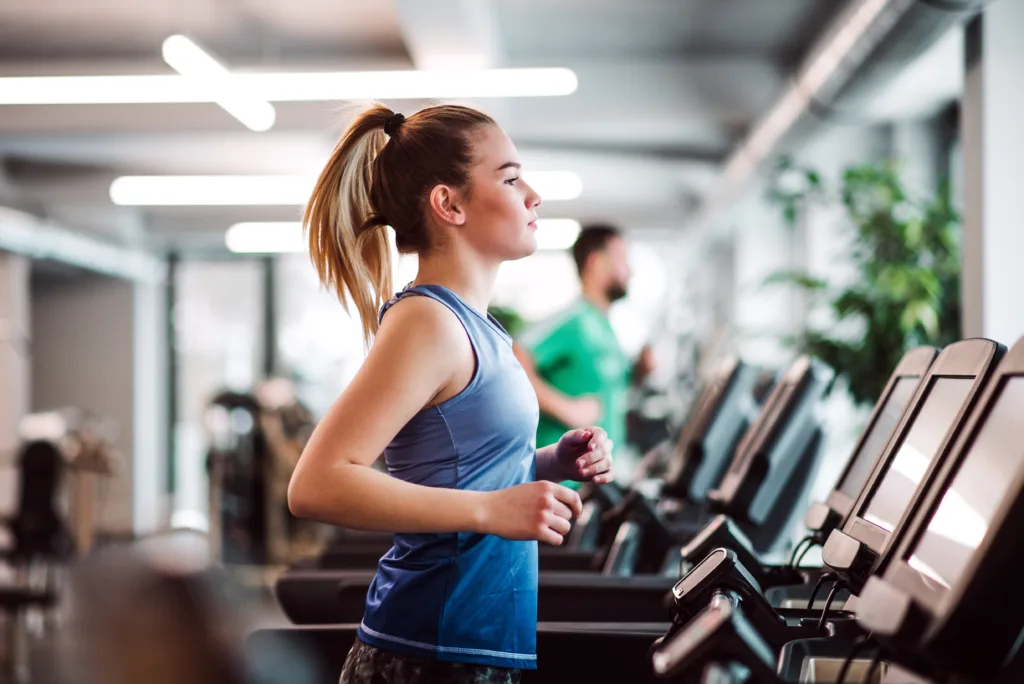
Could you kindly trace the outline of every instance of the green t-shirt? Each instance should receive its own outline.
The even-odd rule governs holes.
[[[602,404],[602,416],[598,425],[606,431],[613,442],[623,445],[626,435],[626,415],[630,378],[630,364],[621,347],[607,316],[585,299],[580,299],[564,312],[546,321],[533,325],[524,332],[519,341],[532,354],[539,376],[560,392],[572,397],[595,396]],[[567,430],[585,426],[565,426],[549,415],[541,413],[537,434],[537,448],[555,443]]]

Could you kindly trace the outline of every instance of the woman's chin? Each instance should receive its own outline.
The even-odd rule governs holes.
[[[512,261],[519,260],[532,255],[538,251],[538,246],[536,238],[531,234],[525,239],[513,248],[508,250],[503,256],[503,261]]]
[[[535,236],[530,234],[529,238],[524,245],[524,249],[518,258],[524,258],[535,254],[538,250],[538,244]]]

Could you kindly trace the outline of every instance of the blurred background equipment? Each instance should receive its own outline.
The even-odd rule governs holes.
[[[294,518],[288,510],[287,489],[290,476],[315,425],[311,413],[295,396],[291,383],[282,379],[273,379],[263,383],[250,394],[223,392],[212,398],[206,414],[210,448],[208,463],[210,482],[210,538],[217,559],[226,564],[274,565],[289,562],[303,545],[306,553],[316,551],[316,524]]]
[[[13,583],[0,589],[0,601],[7,613],[7,672],[17,675],[25,666],[25,632],[30,631],[37,637],[45,636],[52,628],[52,610],[59,597],[64,574],[73,557],[90,553],[95,540],[95,511],[102,503],[103,484],[96,479],[110,477],[118,468],[120,459],[113,451],[109,440],[116,428],[109,422],[73,409],[26,415],[19,426],[22,443],[17,456],[19,479],[17,506],[13,515],[4,521],[10,533],[11,545],[1,553],[13,572]]]
[[[40,656],[54,658],[46,672],[53,684],[126,684],[143,680],[171,684],[269,684],[276,681],[310,682],[309,667],[298,654],[246,664],[242,657],[241,643],[253,613],[245,611],[246,595],[210,561],[207,539],[199,533],[183,531],[152,537],[130,547],[104,549],[78,565],[70,577],[62,608],[64,617],[60,632],[40,649]]]

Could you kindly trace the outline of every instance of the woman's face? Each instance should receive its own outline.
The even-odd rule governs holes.
[[[521,177],[521,163],[516,148],[505,132],[496,126],[486,126],[475,133],[473,143],[474,163],[470,170],[470,186],[460,193],[458,207],[463,221],[456,229],[457,233],[482,255],[502,261],[518,259],[534,253],[537,248],[535,233],[537,226],[536,208],[541,204],[541,198]]]

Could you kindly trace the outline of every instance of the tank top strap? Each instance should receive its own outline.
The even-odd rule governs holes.
[[[382,306],[379,315],[379,324],[390,307],[409,296],[425,296],[440,302],[449,308],[458,318],[472,338],[477,334],[485,334],[485,330],[497,335],[510,344],[512,343],[512,338],[499,322],[489,313],[483,315],[471,307],[449,289],[439,285],[428,284],[407,287],[398,293]]]

